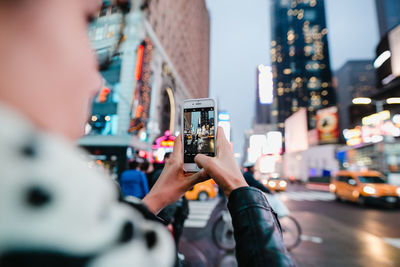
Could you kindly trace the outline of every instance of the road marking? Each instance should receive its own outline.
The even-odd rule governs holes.
[[[308,183],[310,184],[306,184],[305,187],[310,189],[324,191],[329,192],[329,184],[316,184],[318,183],[312,184],[314,183]]]
[[[386,243],[391,245],[399,249],[400,249],[400,238],[383,238],[383,239]]]
[[[324,243],[323,242],[322,238],[316,236],[312,236],[302,235],[300,237],[302,241],[307,241],[318,244]]]
[[[285,200],[304,201],[331,201],[335,199],[335,196],[332,194],[327,192],[307,191],[299,191],[297,192],[284,192],[280,193],[281,199],[285,201]]]
[[[184,227],[189,228],[204,228],[207,224],[210,217],[214,209],[218,203],[218,199],[211,199],[213,200],[203,201],[189,201],[189,214],[184,224]]]

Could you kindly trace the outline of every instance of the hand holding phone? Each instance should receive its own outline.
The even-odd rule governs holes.
[[[216,183],[220,186],[226,196],[229,197],[230,193],[237,188],[244,187],[248,186],[235,160],[230,144],[227,140],[224,133],[222,128],[218,127],[218,134],[216,146],[218,153],[215,157],[209,157],[203,154],[199,154],[195,157],[195,161],[199,167],[204,169],[209,176],[213,178]]]
[[[151,190],[142,201],[152,213],[156,214],[165,207],[177,201],[184,193],[192,188],[195,184],[209,179],[209,177],[204,170],[196,173],[184,173],[183,168],[182,140],[179,135],[175,140],[174,149],[160,176]]]
[[[184,101],[182,113],[182,127],[183,131],[182,138],[184,162],[183,168],[185,172],[196,172],[200,170],[194,160],[197,154],[201,154],[212,157],[215,157],[216,153],[216,146],[215,148],[217,132],[217,115],[217,109],[215,100],[208,98],[202,99],[189,99]]]

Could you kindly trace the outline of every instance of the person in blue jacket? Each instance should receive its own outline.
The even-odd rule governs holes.
[[[125,197],[129,196],[133,196],[142,199],[146,196],[149,191],[148,182],[146,176],[143,172],[138,169],[139,165],[135,160],[130,163],[130,169],[125,171],[121,174],[120,183],[122,193]]]

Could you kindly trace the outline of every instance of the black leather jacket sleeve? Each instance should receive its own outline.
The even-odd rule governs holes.
[[[276,215],[272,210],[268,203],[266,198],[262,192],[255,188],[249,187],[243,187],[232,191],[229,197],[228,208],[231,214],[234,231],[234,235],[236,243],[236,256],[240,267],[277,266],[295,266],[295,265],[283,243],[281,229]]]

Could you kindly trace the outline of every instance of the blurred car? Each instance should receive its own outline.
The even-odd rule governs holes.
[[[189,200],[198,200],[203,201],[207,200],[211,198],[215,198],[217,194],[216,183],[211,179],[208,180],[197,184],[190,190],[185,193],[185,197]]]
[[[275,191],[285,191],[287,187],[287,182],[281,178],[277,177],[279,178],[274,178],[264,179],[261,181],[263,185],[267,187],[269,189]]]
[[[387,181],[380,172],[372,171],[357,172],[343,171],[339,171],[331,180],[330,191],[335,194],[338,200],[345,200],[355,202],[357,202],[362,205],[366,203],[400,205],[400,187],[388,184]]]

